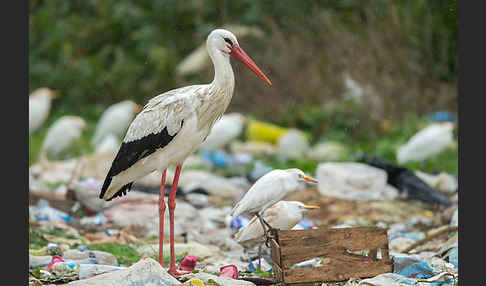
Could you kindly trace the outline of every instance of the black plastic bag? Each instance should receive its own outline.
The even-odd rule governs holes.
[[[447,207],[454,204],[443,194],[437,190],[431,187],[417,176],[416,176],[414,172],[404,167],[394,165],[379,158],[364,156],[363,161],[368,165],[385,170],[387,173],[388,178],[387,183],[398,189],[399,193],[405,193],[408,198],[419,200],[432,204],[440,204]]]

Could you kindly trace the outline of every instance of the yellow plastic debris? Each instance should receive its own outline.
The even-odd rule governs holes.
[[[277,142],[280,137],[288,131],[288,129],[280,127],[276,125],[259,121],[254,120],[250,120],[246,131],[246,135],[248,140],[253,141],[257,141],[268,142],[274,144]]]
[[[204,282],[201,280],[197,278],[191,278],[191,279],[183,283],[181,286],[183,285],[188,286],[205,286]]]

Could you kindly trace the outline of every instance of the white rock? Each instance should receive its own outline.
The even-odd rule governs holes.
[[[434,123],[422,129],[410,138],[407,143],[399,148],[396,155],[398,163],[402,164],[408,161],[423,161],[442,152],[444,150],[453,142],[453,134],[454,124],[450,122],[446,122],[444,123]]]
[[[66,285],[82,285],[86,286],[95,285],[118,286],[141,285],[165,285],[169,286],[176,285],[180,285],[181,283],[169,274],[162,268],[158,262],[150,258],[144,258],[139,261],[128,268],[95,276],[90,278],[71,282]]]
[[[124,269],[126,269],[126,267],[121,267],[108,265],[92,264],[79,264],[79,269],[78,276],[80,280],[89,278],[102,274],[119,270]]]
[[[387,175],[385,171],[365,164],[350,162],[346,162],[340,163],[336,162],[320,163],[316,171],[318,182],[318,190],[322,195],[347,199],[363,201],[381,200],[395,198],[398,192],[397,190],[387,185]]]
[[[309,144],[307,139],[302,132],[296,129],[291,129],[279,138],[277,142],[278,152],[286,157],[291,159],[295,159],[303,156],[305,152],[309,149]]]

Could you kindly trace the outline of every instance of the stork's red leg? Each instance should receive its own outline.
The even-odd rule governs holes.
[[[163,267],[163,251],[164,231],[164,218],[165,208],[166,208],[164,199],[165,189],[166,173],[166,169],[165,169],[162,174],[160,191],[159,200],[159,262],[162,267]]]
[[[176,205],[175,200],[178,182],[181,169],[181,165],[177,165],[172,185],[168,200],[168,204],[170,217],[170,246],[171,256],[170,267],[168,272],[173,276],[178,276],[182,273],[177,272],[175,263],[174,240],[174,210]]]

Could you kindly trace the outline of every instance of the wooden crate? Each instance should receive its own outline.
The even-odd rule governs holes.
[[[275,239],[270,239],[271,252],[275,281],[287,285],[307,284],[312,285],[316,282],[337,282],[344,281],[352,277],[365,278],[373,277],[383,273],[393,272],[393,260],[389,259],[387,229],[372,227],[350,227],[348,228],[323,228],[307,230],[281,230],[273,229],[272,232]],[[325,258],[321,267],[291,268],[293,264],[311,259],[316,257]],[[354,253],[368,249],[369,255],[365,256]],[[382,259],[377,259],[378,249],[381,253]]]

